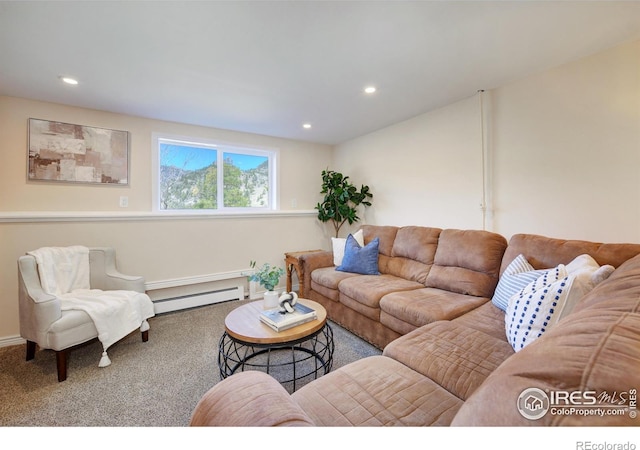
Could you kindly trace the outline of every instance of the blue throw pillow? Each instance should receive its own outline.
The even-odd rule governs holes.
[[[378,267],[379,238],[376,238],[363,247],[361,247],[353,236],[349,233],[345,245],[345,251],[341,266],[335,268],[339,271],[370,275],[380,275]]]

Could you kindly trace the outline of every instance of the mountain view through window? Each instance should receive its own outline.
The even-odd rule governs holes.
[[[232,149],[210,146],[189,145],[184,143],[169,141],[159,141],[160,178],[160,210],[243,208],[270,208],[270,157],[262,152],[241,151]]]

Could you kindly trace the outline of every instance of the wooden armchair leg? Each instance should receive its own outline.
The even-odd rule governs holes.
[[[67,377],[67,350],[56,351],[56,352],[58,379],[59,382],[65,381]]]
[[[141,332],[142,336],[142,340],[143,342],[147,342],[149,338],[149,330],[148,330]]]
[[[27,340],[26,345],[26,360],[29,361],[34,359],[35,355],[36,347],[36,343],[32,341]]]

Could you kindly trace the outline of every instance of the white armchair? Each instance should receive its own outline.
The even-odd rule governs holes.
[[[104,351],[100,366],[111,364],[106,355],[107,345],[96,324],[96,320],[88,312],[78,309],[71,309],[66,302],[66,296],[48,292],[44,289],[36,258],[30,254],[18,258],[20,335],[26,340],[26,360],[34,359],[37,345],[42,349],[51,349],[56,352],[58,381],[64,381],[67,377],[67,353],[73,347],[96,338],[104,342]],[[137,276],[128,276],[117,272],[115,261],[115,251],[111,248],[84,248],[88,253],[88,273],[89,290],[81,290],[84,295],[98,295],[104,291],[116,291],[120,293],[133,295],[126,300],[135,299],[135,309],[142,321],[136,325],[141,329],[143,342],[148,341],[148,323],[146,319],[154,315],[152,302],[145,293],[144,278]],[[109,320],[119,323],[115,325],[121,329],[110,335],[118,340],[138,328],[122,329],[120,315],[109,313]]]

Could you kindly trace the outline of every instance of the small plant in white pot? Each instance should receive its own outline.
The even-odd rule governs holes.
[[[273,290],[279,284],[280,277],[284,275],[284,269],[265,263],[258,269],[256,269],[256,261],[250,261],[250,267],[256,271],[249,277],[250,281],[258,282],[266,291],[264,295],[264,303],[265,309],[275,308],[279,306],[279,294]]]

